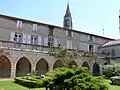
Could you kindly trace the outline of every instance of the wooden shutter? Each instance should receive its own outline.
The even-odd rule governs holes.
[[[31,44],[31,35],[27,35],[27,43],[30,44]]]
[[[10,35],[10,41],[14,42],[15,32],[11,32]]]
[[[57,40],[58,42],[57,38],[54,38],[54,46],[57,47],[58,45],[58,43]]]
[[[25,33],[23,33],[23,43],[27,43],[27,37]]]
[[[42,40],[41,36],[38,36],[38,45],[41,45],[42,41]]]
[[[48,37],[44,37],[44,45],[47,46],[48,46]]]

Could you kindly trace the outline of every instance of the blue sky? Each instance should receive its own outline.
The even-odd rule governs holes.
[[[104,27],[104,36],[112,38],[120,39],[119,30],[119,17],[118,19],[119,14],[120,4],[120,0],[69,0],[73,21],[73,28],[78,30],[81,31],[99,35],[102,35],[103,37],[103,25]],[[0,3],[0,13],[3,14],[9,15],[32,20],[36,20],[37,21],[55,25],[62,26],[63,24],[63,17],[65,13],[67,2],[68,0],[1,0]]]

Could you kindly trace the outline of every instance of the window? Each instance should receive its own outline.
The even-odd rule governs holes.
[[[112,51],[111,56],[114,57],[116,56],[116,53],[114,49],[112,49]]]
[[[31,35],[31,44],[36,44],[37,46],[38,42],[38,36],[34,35]]]
[[[14,40],[16,42],[22,43],[21,42],[23,41],[23,37],[22,33],[15,33]]]
[[[17,23],[17,28],[22,28],[22,21],[18,20]]]
[[[53,32],[54,28],[53,26],[49,26],[49,32],[48,36],[53,36]]]
[[[94,41],[94,36],[90,35],[88,36],[88,40],[93,41]]]
[[[33,24],[33,31],[37,31],[37,28],[38,30],[37,24]]]
[[[92,52],[94,51],[94,46],[93,45],[89,45],[89,51],[93,51]]]
[[[48,38],[48,46],[53,46],[54,44],[54,38]]]
[[[68,49],[72,49],[72,41],[71,40],[67,40],[67,47]]]

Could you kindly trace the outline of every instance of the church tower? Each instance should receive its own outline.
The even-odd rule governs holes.
[[[68,29],[72,29],[72,19],[70,10],[69,5],[69,4],[68,2],[66,12],[64,17],[63,26],[63,27]]]

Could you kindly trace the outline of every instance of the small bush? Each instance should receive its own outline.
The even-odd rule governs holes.
[[[15,83],[25,86],[29,88],[36,88],[44,86],[42,85],[42,81],[40,79],[38,80],[30,78],[30,76],[28,77],[18,77],[14,78],[15,82]]]

